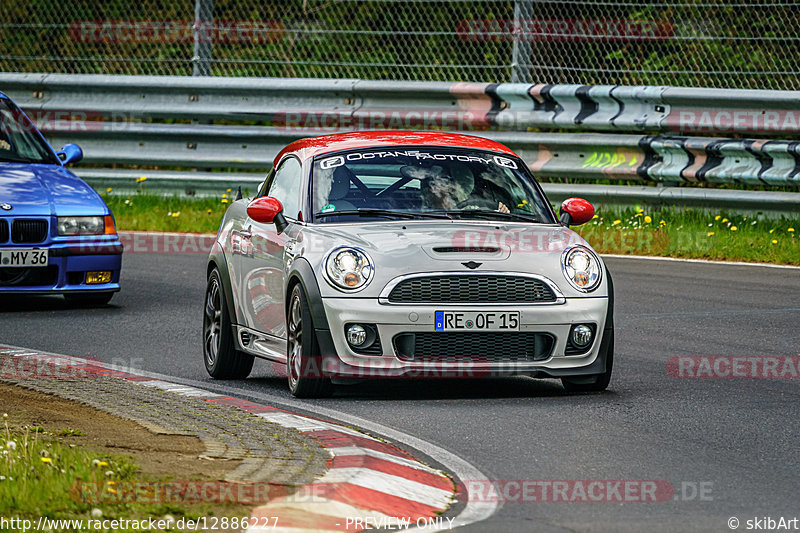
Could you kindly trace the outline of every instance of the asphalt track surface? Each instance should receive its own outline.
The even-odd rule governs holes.
[[[737,517],[742,531],[753,518],[800,517],[798,443],[800,439],[800,379],[681,379],[669,376],[665,364],[673,356],[784,356],[800,354],[800,270],[636,259],[607,258],[615,283],[617,300],[615,373],[608,393],[570,397],[556,381],[513,378],[482,380],[374,381],[338,388],[335,398],[305,402],[309,407],[320,406],[380,423],[442,447],[472,464],[493,480],[665,480],[677,489],[677,499],[655,503],[552,503],[507,501],[492,518],[460,529],[464,531],[730,531],[728,519]],[[0,298],[0,343],[77,356],[85,356],[215,386],[203,369],[200,331],[205,267],[204,255],[129,254],[124,257],[123,289],[107,307],[94,309],[72,308],[56,297]],[[268,361],[257,361],[250,379],[225,383],[238,389],[243,398],[255,393],[278,402],[291,399],[284,380]],[[696,490],[702,485],[708,491],[702,499]]]

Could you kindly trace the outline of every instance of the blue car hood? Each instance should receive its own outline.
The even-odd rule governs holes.
[[[10,204],[13,208],[9,211],[0,211],[0,215],[57,215],[61,216],[80,215],[104,215],[110,212],[101,197],[85,182],[62,167],[55,165],[34,164],[0,163],[0,204]]]

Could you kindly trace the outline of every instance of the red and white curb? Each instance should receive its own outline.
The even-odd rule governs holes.
[[[275,524],[266,518],[279,517],[277,525],[251,528],[247,531],[293,532],[358,531],[370,528],[406,529],[411,528],[447,529],[452,520],[438,516],[455,502],[455,486],[452,480],[442,472],[428,466],[399,448],[356,430],[331,422],[294,413],[279,408],[155,378],[110,364],[78,357],[58,355],[9,346],[0,346],[0,355],[31,358],[51,365],[85,373],[125,379],[146,386],[151,386],[181,395],[241,409],[274,423],[295,429],[317,440],[332,455],[325,475],[288,496],[276,498],[253,510],[253,518],[262,518],[258,523]]]

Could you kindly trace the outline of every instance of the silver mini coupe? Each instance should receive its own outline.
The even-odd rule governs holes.
[[[439,132],[348,132],[301,140],[284,147],[254,199],[236,199],[226,213],[208,262],[203,330],[205,367],[214,378],[244,378],[250,374],[255,355],[285,366],[290,390],[297,397],[317,397],[330,394],[335,383],[390,377],[479,377],[509,375],[560,378],[566,390],[580,392],[603,391],[609,384],[613,360],[613,288],[608,269],[588,244],[567,226],[591,220],[595,209],[583,199],[566,199],[557,219],[541,188],[521,159],[507,147],[483,138]]]

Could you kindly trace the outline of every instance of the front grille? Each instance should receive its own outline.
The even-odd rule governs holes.
[[[519,332],[420,332],[399,334],[394,337],[394,348],[399,359],[411,362],[436,362],[451,363],[461,361],[495,363],[511,363],[541,361],[549,358],[555,344],[553,336],[547,333]]]
[[[482,303],[505,302],[554,302],[557,298],[552,289],[539,279],[509,275],[443,275],[437,276],[411,278],[402,281],[391,290],[387,300],[392,303]]]
[[[12,224],[11,232],[12,242],[20,244],[30,244],[43,242],[47,236],[48,224],[46,220],[40,219],[15,219]]]
[[[6,243],[9,239],[9,229],[8,222],[4,219],[0,219],[0,243]]]
[[[58,266],[51,265],[46,267],[24,268],[0,268],[0,287],[29,287],[52,286],[56,285],[58,280]]]

